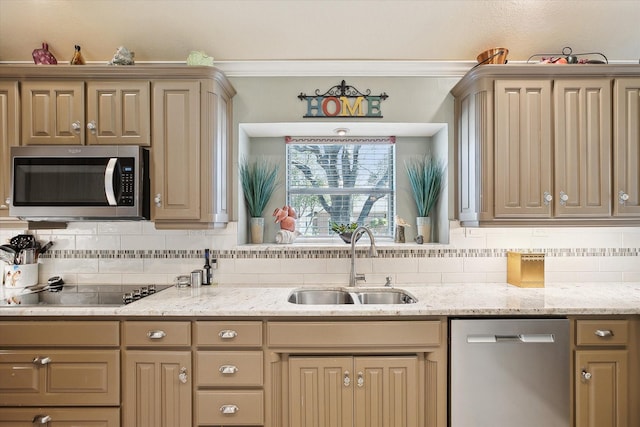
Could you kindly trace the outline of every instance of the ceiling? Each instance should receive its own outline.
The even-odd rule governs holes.
[[[0,62],[31,62],[31,51],[46,40],[59,61],[67,61],[72,57],[74,44],[80,44],[87,61],[108,62],[117,47],[123,45],[135,51],[137,61],[184,61],[191,50],[202,50],[220,61],[293,61],[310,60],[329,61],[352,60],[388,61],[474,61],[478,53],[492,47],[507,47],[510,61],[525,61],[535,53],[559,53],[564,46],[571,46],[575,53],[602,52],[613,62],[637,62],[640,58],[640,0],[275,0],[0,0]]]

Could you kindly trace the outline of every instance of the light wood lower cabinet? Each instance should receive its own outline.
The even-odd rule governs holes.
[[[40,425],[54,427],[85,426],[120,427],[120,341],[118,321],[88,321],[2,320],[0,324],[0,426],[14,427]]]
[[[123,390],[123,422],[125,426],[148,427],[186,427],[191,425],[192,413],[192,393],[190,376],[191,372],[191,351],[139,350],[127,350],[124,357]]]
[[[78,407],[76,408],[18,408],[0,409],[0,427],[32,427],[35,425],[45,425],[49,427],[116,427],[120,426],[120,412],[118,408],[86,408]]]
[[[637,401],[637,381],[632,380],[637,374],[638,367],[631,369],[630,360],[637,358],[638,349],[632,345],[635,341],[629,331],[635,331],[635,325],[632,321],[604,319],[605,320],[576,320],[576,345],[574,367],[575,427],[629,427],[637,425],[639,414],[631,413],[638,408],[629,403]]]
[[[399,427],[416,427],[420,425],[418,408],[422,382],[419,376],[419,362],[417,356],[363,356],[359,357],[291,357],[289,361],[289,426],[330,426],[343,427],[350,426],[363,427],[376,426]]]
[[[128,321],[123,324],[123,340],[125,347],[123,359],[122,381],[123,385],[123,425],[141,427],[190,427],[192,423],[192,392],[193,376],[191,360],[191,327],[189,321]]]
[[[447,426],[446,322],[438,320],[408,321],[347,321],[271,322],[267,323],[270,375],[270,395],[268,399],[271,426],[304,427],[443,427]]]

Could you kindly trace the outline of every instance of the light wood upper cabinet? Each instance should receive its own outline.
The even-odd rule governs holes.
[[[640,129],[637,125],[640,121],[640,78],[621,78],[614,81],[614,127],[613,131],[614,139],[613,151],[615,166],[613,177],[614,182],[613,189],[613,214],[617,217],[635,217],[640,216]]]
[[[88,81],[87,86],[87,120],[86,127],[88,144],[97,144],[112,145],[123,144],[147,146],[151,145],[150,124],[150,81],[124,81],[115,83],[106,81]]]
[[[22,145],[80,145],[85,144],[85,137],[84,82],[80,81],[22,81],[21,86],[22,124]]]
[[[10,189],[10,172],[11,168],[10,159],[10,147],[19,145],[20,126],[19,115],[19,106],[18,81],[0,81],[0,159],[2,159],[0,165],[0,218],[7,217],[10,203],[11,190]]]
[[[458,218],[463,225],[638,225],[640,221],[640,160],[638,121],[640,117],[640,80],[636,77],[640,71],[640,66],[554,66],[477,66],[454,87],[458,170],[457,206]]]
[[[609,217],[611,213],[611,101],[611,79],[576,79],[566,80],[554,80],[555,142],[555,181],[556,193],[554,197],[555,217]]]
[[[539,218],[550,218],[552,213],[550,199],[553,194],[552,148],[551,80],[497,80],[495,86],[495,218],[510,218],[523,216]]]
[[[200,161],[200,83],[196,81],[162,81],[153,83],[153,122],[154,146],[152,156],[153,172],[152,191],[154,200],[152,217],[155,221],[172,220],[197,221],[200,217],[201,174]]]

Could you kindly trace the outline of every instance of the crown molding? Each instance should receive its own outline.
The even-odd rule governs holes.
[[[478,62],[472,61],[395,61],[389,60],[385,61],[363,60],[338,60],[334,61],[324,60],[307,61],[301,60],[282,60],[276,61],[267,60],[263,61],[215,61],[215,66],[220,69],[229,77],[289,77],[298,76],[302,77],[309,76],[367,76],[390,77],[462,77]]]

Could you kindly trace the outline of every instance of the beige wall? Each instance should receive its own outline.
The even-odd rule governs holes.
[[[449,61],[474,60],[478,53],[492,47],[500,46],[510,48],[510,60],[526,60],[532,53],[557,52],[564,46],[572,46],[576,52],[604,52],[611,60],[631,60],[637,63],[640,56],[639,1],[633,0],[240,0],[0,0],[0,61],[31,61],[30,52],[44,41],[48,41],[59,61],[70,61],[74,44],[80,44],[87,60],[104,62],[108,60],[118,46],[124,45],[134,50],[139,61],[184,61],[190,50],[204,50],[219,60],[361,59],[388,60],[439,60]]]

